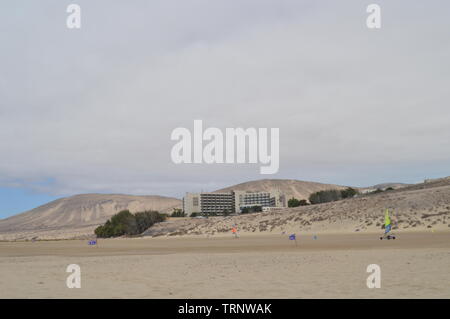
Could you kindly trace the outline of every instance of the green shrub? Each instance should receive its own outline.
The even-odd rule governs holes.
[[[288,200],[288,207],[296,207],[300,206],[300,201],[297,199],[293,197],[292,198]]]
[[[288,207],[293,207],[304,206],[309,205],[307,201],[303,199],[301,200],[295,199],[297,198],[292,197],[292,198],[288,200]]]
[[[262,212],[262,206],[258,205],[254,205],[256,206],[247,207],[243,207],[241,210],[241,214],[245,214],[257,212]]]
[[[134,215],[127,210],[123,210],[113,216],[103,225],[96,228],[94,232],[99,238],[103,238],[116,237],[126,235],[130,236],[140,234],[150,227],[156,223],[161,222],[165,220],[165,215],[160,214],[156,211],[149,211],[139,212]]]
[[[317,204],[335,201],[342,199],[342,196],[341,191],[337,190],[324,190],[312,194],[310,195],[309,200],[311,204]]]
[[[311,204],[317,204],[335,201],[347,198],[351,198],[358,194],[358,191],[350,187],[349,187],[344,190],[325,190],[314,193],[310,195],[309,200]]]
[[[350,187],[349,187],[346,189],[341,191],[341,194],[342,198],[351,198],[358,194],[358,191]]]
[[[184,211],[183,211],[180,209],[178,209],[174,208],[172,214],[169,216],[174,217],[185,217],[185,215]]]

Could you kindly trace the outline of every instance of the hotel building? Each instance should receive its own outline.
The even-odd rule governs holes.
[[[193,213],[198,213],[204,215],[220,215],[225,214],[240,213],[243,207],[261,206],[265,210],[270,207],[277,207],[279,208],[286,207],[286,200],[284,194],[278,191],[274,190],[269,192],[255,192],[235,191],[219,193],[201,192],[203,193],[187,193],[183,199],[183,209],[186,215],[189,216]]]

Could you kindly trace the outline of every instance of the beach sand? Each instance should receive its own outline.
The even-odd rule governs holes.
[[[75,240],[24,242],[0,242],[0,298],[7,298],[450,298],[450,231],[434,232],[399,232],[397,240],[379,241],[379,234],[373,233],[347,234],[318,234],[316,240],[310,235],[297,234],[297,244],[287,239],[287,235],[273,234],[245,236],[235,239],[231,236],[213,237],[171,237],[99,240],[98,246],[88,246],[87,241]],[[81,289],[69,289],[66,285],[66,267],[70,264],[78,264],[81,268]],[[381,268],[381,288],[369,289],[365,283],[369,275],[366,271],[368,264],[378,264]]]

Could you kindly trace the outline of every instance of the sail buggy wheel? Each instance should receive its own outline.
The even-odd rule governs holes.
[[[389,239],[395,240],[396,238],[396,236],[394,235],[385,235],[387,236],[382,236],[381,235],[380,240],[386,239],[387,240],[391,240]]]

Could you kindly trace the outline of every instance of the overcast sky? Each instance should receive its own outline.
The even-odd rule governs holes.
[[[450,175],[450,3],[446,1],[409,1],[193,0],[135,1],[16,1],[0,3],[0,218],[28,209],[57,197],[90,192],[168,195],[180,197],[187,191],[209,191],[233,184],[261,178],[287,178],[359,186],[366,186],[384,182],[418,182],[425,178]],[[172,130],[177,127],[193,128],[194,119],[201,119],[205,127],[280,128],[280,170],[276,175],[259,175],[260,164],[232,165],[173,164],[170,157]],[[366,6],[374,2],[381,6],[382,28],[375,30],[366,27]],[[66,8],[71,2],[81,5],[81,30],[68,29]]]

